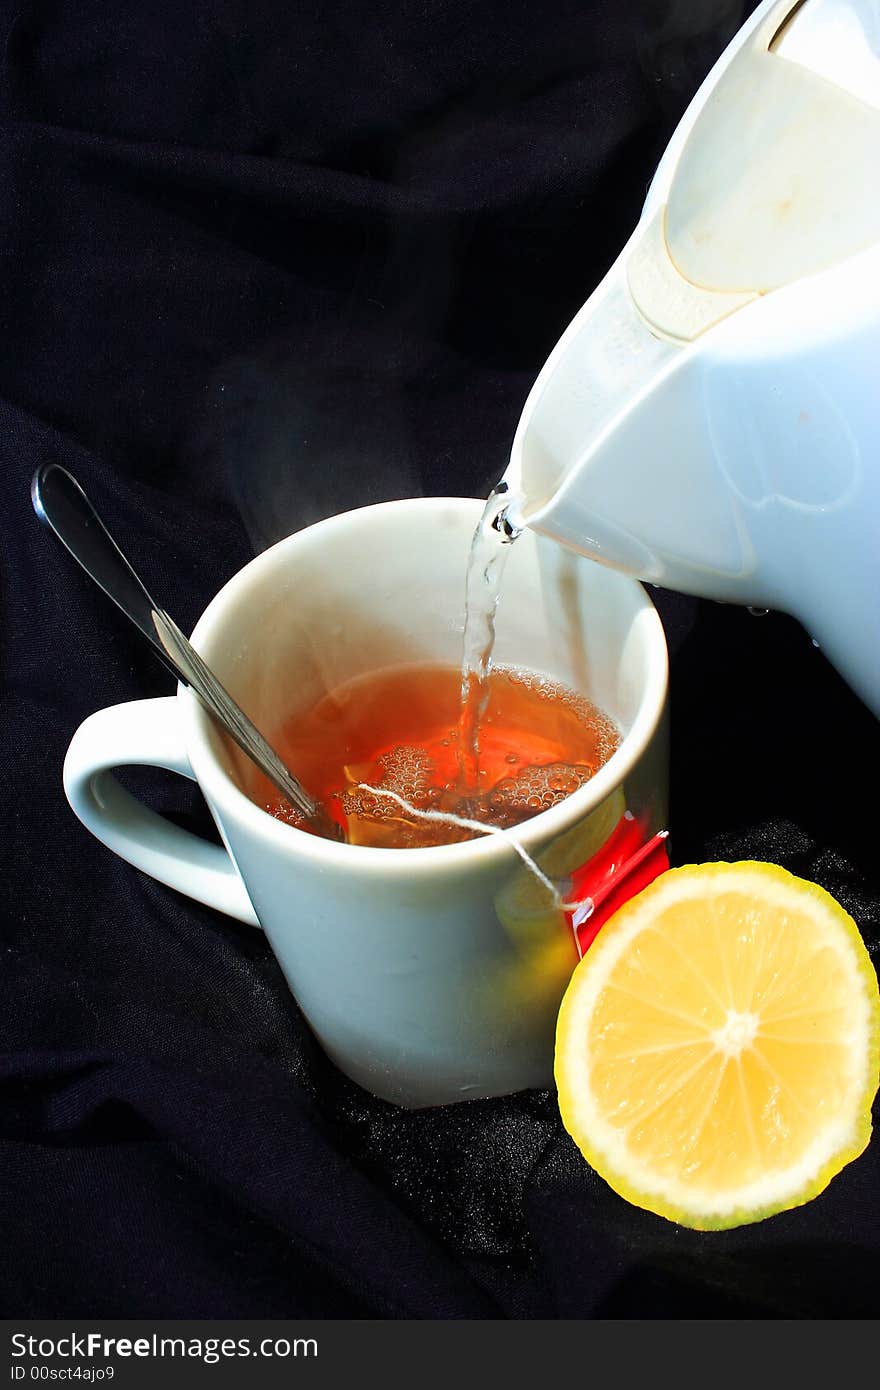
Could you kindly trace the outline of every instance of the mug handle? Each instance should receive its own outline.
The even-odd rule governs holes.
[[[259,922],[243,883],[227,850],[180,828],[148,808],[125,790],[112,773],[114,768],[125,765],[149,765],[173,771],[195,781],[183,739],[179,700],[173,696],[125,703],[100,710],[85,720],[75,732],[64,761],[63,784],[69,803],[80,820],[99,840],[135,867],[168,886],[246,924],[259,927]]]

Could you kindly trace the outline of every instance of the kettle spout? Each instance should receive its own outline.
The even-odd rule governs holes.
[[[735,491],[714,449],[711,411],[706,408],[700,343],[681,343],[653,334],[633,303],[624,271],[628,247],[561,338],[533,387],[520,420],[505,476],[519,522],[603,563],[644,580],[705,597],[771,606],[746,533],[736,518]]]

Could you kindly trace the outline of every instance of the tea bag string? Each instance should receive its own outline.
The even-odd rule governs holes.
[[[385,797],[393,801],[409,815],[425,820],[443,823],[485,835],[492,835],[500,837],[513,848],[527,868],[549,893],[556,908],[565,913],[578,912],[580,922],[585,921],[595,908],[590,897],[571,901],[564,898],[556,885],[543,871],[517,838],[510,830],[446,812],[418,808],[394,791],[359,782],[358,788],[373,795]]]

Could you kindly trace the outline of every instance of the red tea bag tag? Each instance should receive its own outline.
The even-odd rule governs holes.
[[[626,812],[601,849],[584,865],[573,873],[570,900],[584,903],[568,913],[579,956],[583,956],[602,926],[629,898],[633,897],[670,866],[667,842],[668,830],[660,831],[646,840],[644,829],[630,812]]]

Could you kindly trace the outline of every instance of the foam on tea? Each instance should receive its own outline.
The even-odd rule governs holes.
[[[464,782],[461,771],[461,673],[459,668],[427,664],[388,668],[356,678],[336,688],[290,722],[277,738],[278,751],[346,833],[350,843],[391,848],[420,848],[472,839],[478,832],[469,827],[412,814],[381,790],[386,789],[418,811],[429,811],[509,829],[559,803],[591,778],[617,748],[620,736],[611,721],[588,700],[552,679],[519,669],[496,667],[486,677],[480,732],[479,766],[472,782]],[[278,798],[266,807],[280,819],[307,829],[290,806]]]

